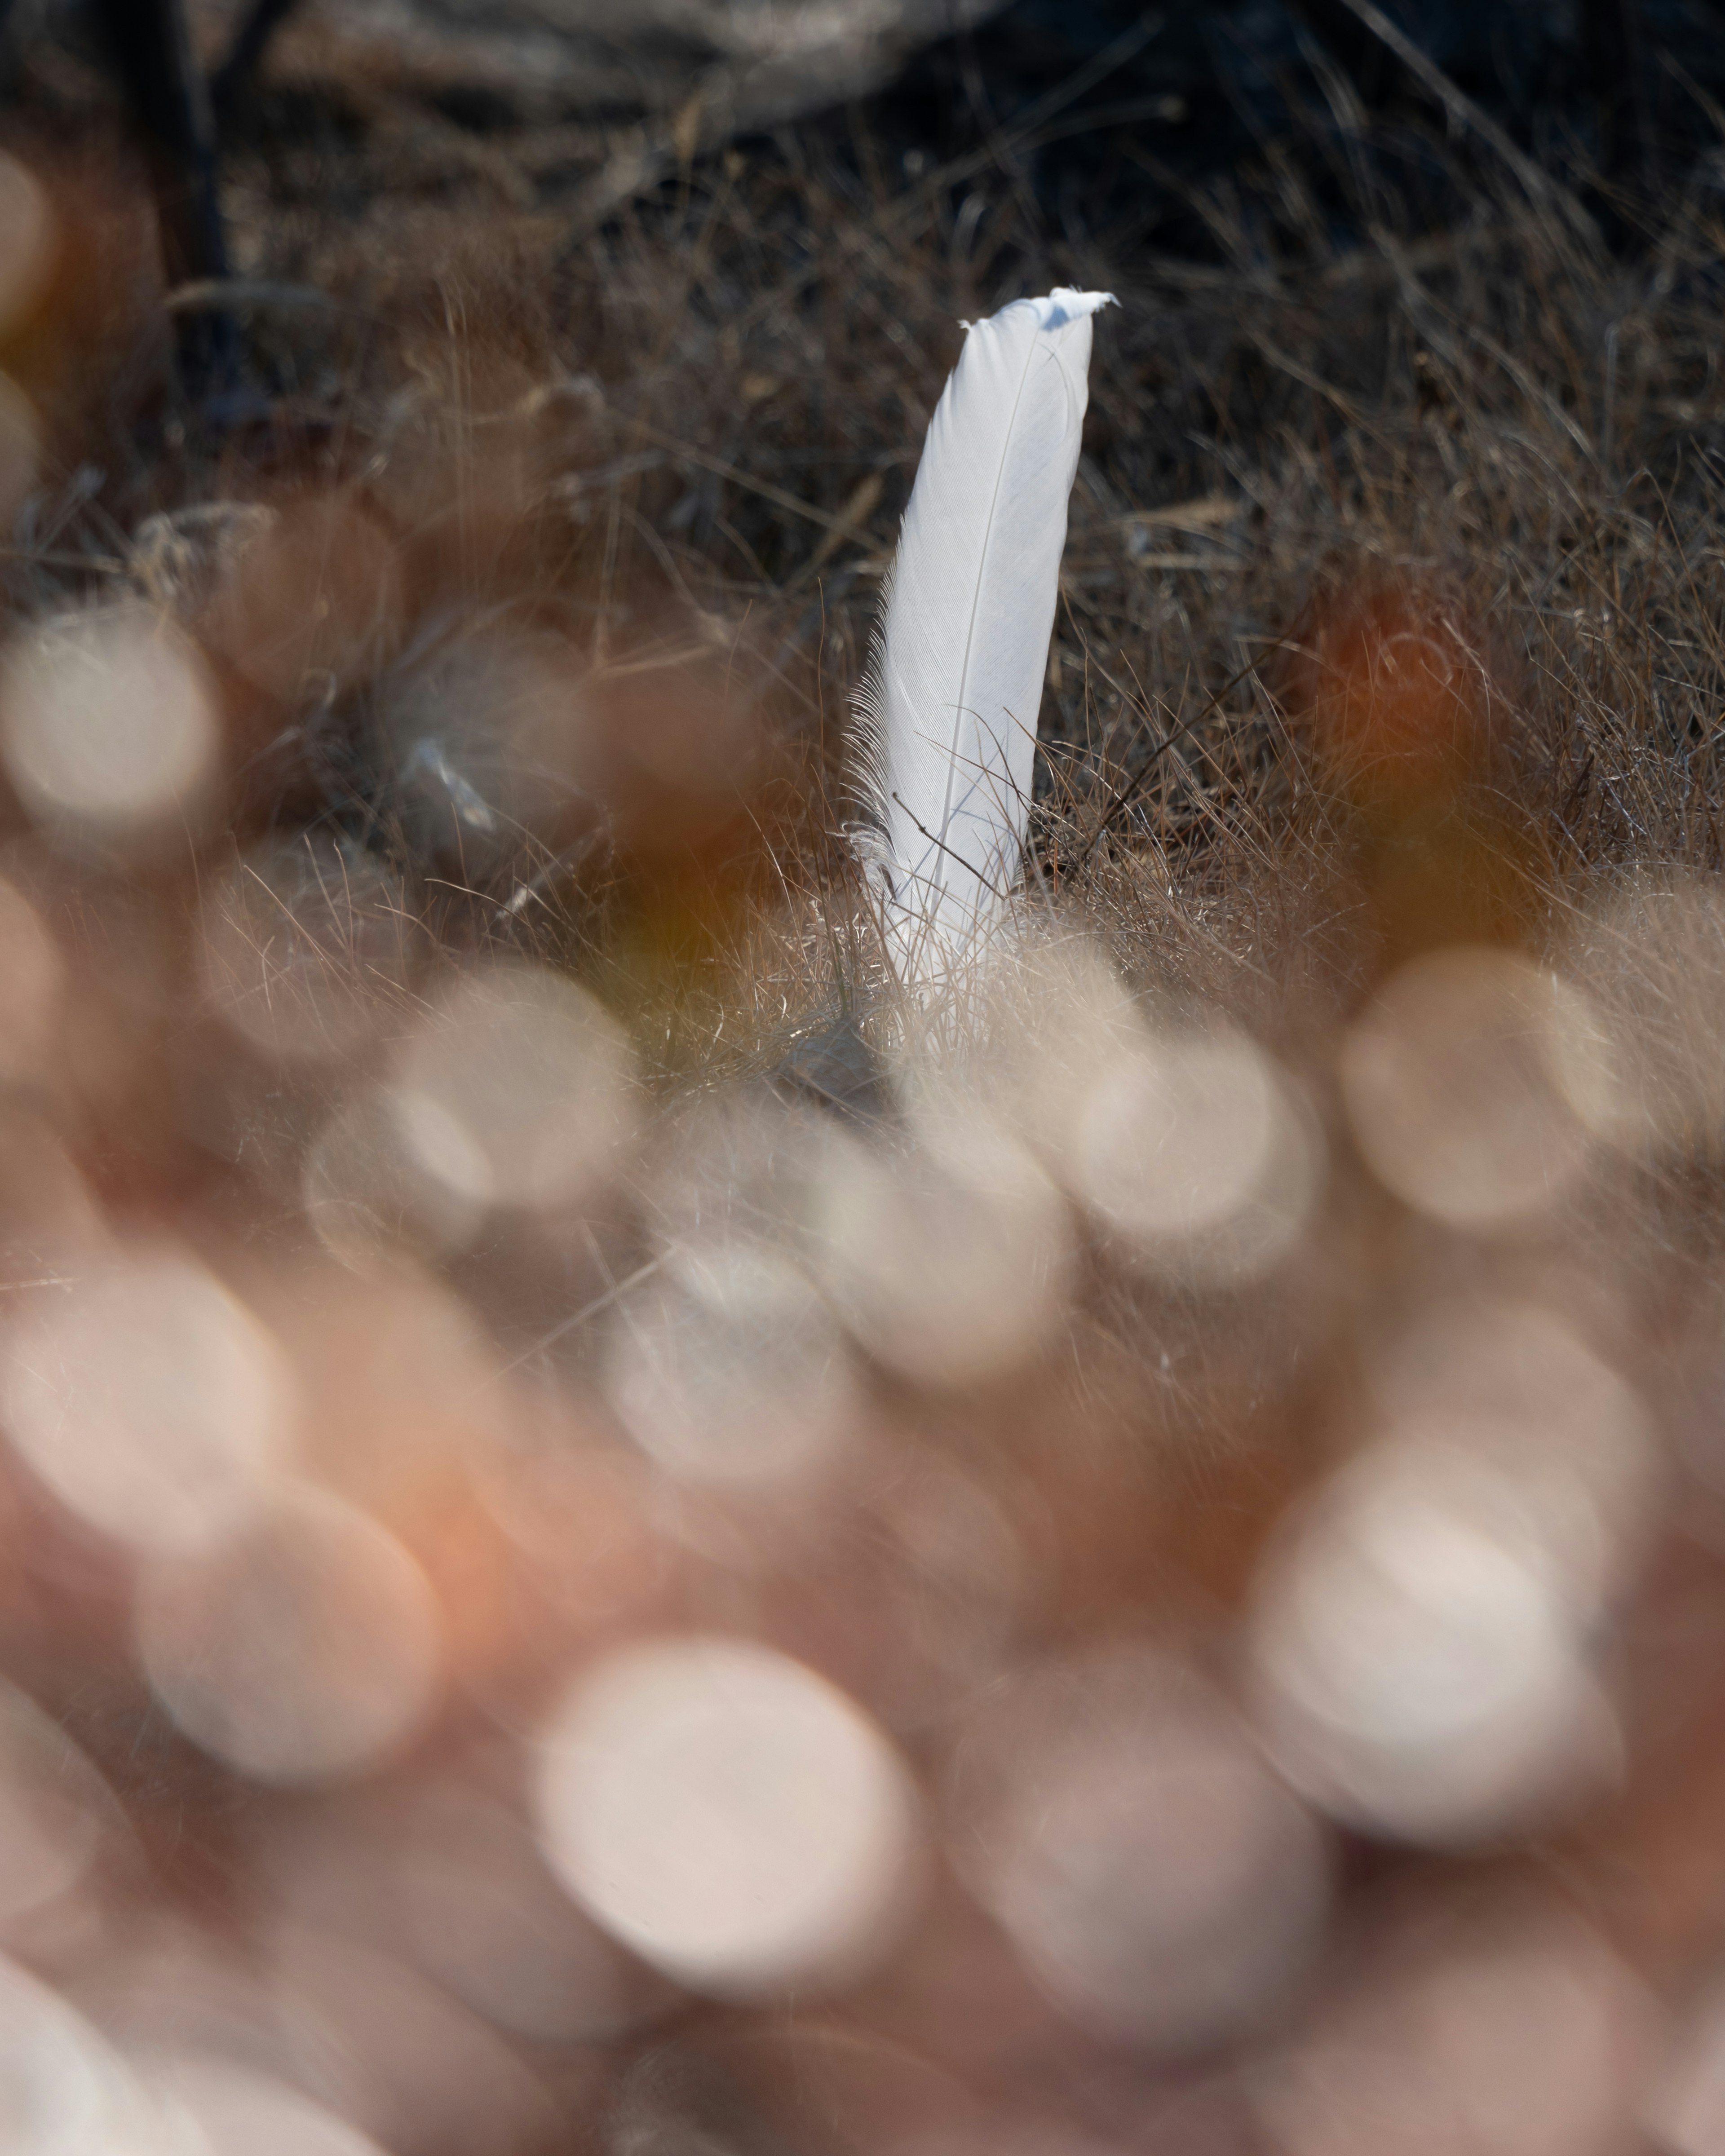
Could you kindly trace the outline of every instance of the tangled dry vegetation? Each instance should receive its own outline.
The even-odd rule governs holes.
[[[231,161],[249,375],[216,413],[167,389],[146,223],[122,162],[39,114],[19,134],[59,249],[0,346],[35,482],[0,566],[7,610],[5,1666],[119,1791],[143,1871],[85,1852],[78,1916],[3,1934],[107,2039],[158,1996],[198,2047],[244,2024],[253,2058],[408,2156],[420,2148],[1387,2146],[1359,2124],[1396,2080],[1398,2147],[1717,2146],[1718,1164],[1725,1151],[1725,177],[1717,154],[1656,203],[1388,130],[1338,80],[1245,170],[1181,183],[1123,126],[1109,220],[1031,183],[1059,101],[942,166],[885,107],[694,157],[639,199],[575,208],[552,163],[376,89],[276,86]],[[1056,283],[1116,290],[1100,325],[1043,723],[1026,937],[964,1052],[918,1058],[845,865],[847,701],[957,321]],[[753,1756],[716,1765],[729,1862],[760,1859],[768,1902],[806,1845],[869,1847],[810,1944],[752,1936],[653,1836],[709,1827],[649,1777],[592,1807],[593,1694],[563,1688],[651,1634],[763,1645],[725,1666],[764,1731],[810,1667],[844,1690],[788,1700],[825,1796],[752,1812]],[[239,1459],[245,1404],[292,1371],[302,1433],[287,1494]],[[102,773],[61,754],[71,663],[106,728]],[[1155,244],[1176,192],[1209,258]],[[781,2012],[773,1984],[825,1984],[825,2020]]]
[[[1380,961],[1359,808],[1308,723],[1337,673],[1312,639],[1338,634],[1368,672],[1385,636],[1414,635],[1452,726],[1491,742],[1450,808],[1514,831],[1516,932],[1541,939],[1586,880],[1609,867],[1716,865],[1717,174],[1708,159],[1664,203],[1611,205],[1615,252],[1600,239],[1597,191],[1540,184],[1438,141],[1376,140],[1340,86],[1302,140],[1266,144],[1258,169],[1186,191],[1218,260],[1165,258],[1127,229],[1053,231],[1024,177],[1034,127],[942,169],[871,140],[866,111],[729,151],[598,223],[536,205],[535,165],[509,177],[510,144],[359,101],[306,115],[282,97],[236,162],[232,193],[268,410],[219,438],[134,426],[152,387],[141,210],[69,173],[74,290],[13,356],[52,448],[8,576],[14,608],[33,613],[99,589],[148,516],[219,504],[337,503],[373,556],[344,598],[335,696],[305,727],[363,793],[367,711],[477,621],[536,622],[610,669],[716,665],[757,749],[754,854],[728,829],[708,863],[732,895],[818,886],[835,873],[845,715],[925,423],[967,319],[1014,291],[1065,280],[1120,285],[1122,305],[1099,351],[1043,726],[1041,889],[1104,929],[1127,963],[1233,995],[1325,983],[1332,1013],[1358,996]],[[748,938],[752,1034],[769,1058],[834,987],[821,962]],[[485,933],[592,940],[595,901],[619,882],[588,855]],[[249,774],[245,814],[352,819],[352,800],[279,760]],[[295,661],[326,680],[329,651],[305,649],[276,664],[260,728],[308,720]]]

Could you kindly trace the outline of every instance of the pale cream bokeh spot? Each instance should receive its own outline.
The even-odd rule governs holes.
[[[290,1370],[264,1328],[221,1284],[188,1256],[164,1250],[111,1263],[31,1298],[0,1332],[0,1416],[13,1447],[58,1501],[86,1525],[142,1551],[192,1551],[223,1540],[260,1507],[292,1450],[296,1402]]]
[[[11,2156],[105,2156],[110,2152],[139,2150],[150,2156],[163,2147],[161,2117],[119,2056],[68,2002],[17,1962],[0,1957],[0,2146]],[[166,2142],[166,2156],[180,2156],[171,2141]]]
[[[610,1175],[638,1121],[633,1055],[620,1026],[593,997],[571,981],[547,969],[513,963],[493,965],[461,978],[443,993],[397,1064],[391,1091],[408,1149],[429,1173],[463,1202],[554,1210],[575,1204]]]
[[[220,746],[218,701],[213,680],[196,649],[167,619],[137,603],[121,602],[52,619],[16,634],[0,656],[0,759],[29,814],[58,842],[131,850],[178,837],[208,803]]]
[[[1062,1196],[1030,1152],[1004,1127],[979,1116],[924,1120],[906,1146],[868,1146],[835,1130],[825,1142],[813,1183],[809,1249],[820,1284],[858,1341],[882,1363],[914,1383],[958,1387],[1008,1373],[1034,1357],[1048,1343],[1067,1306],[1076,1255],[1071,1223]]]
[[[1631,1577],[1658,1517],[1665,1476],[1650,1416],[1634,1389],[1604,1355],[1580,1337],[1574,1322],[1545,1304],[1507,1296],[1494,1301],[1439,1304],[1368,1360],[1371,1388],[1390,1430],[1457,1450],[1512,1480],[1527,1525],[1542,1540],[1564,1593],[1583,1614],[1604,1609]]]
[[[1047,1164],[1058,1182],[1070,1187],[1079,1168],[1083,1106],[1099,1075],[1142,1047],[1147,1024],[1138,1003],[1101,952],[1081,939],[1026,935],[1002,947],[982,978],[962,1042],[911,1043],[903,1078],[911,1101],[952,1115],[976,1105],[1019,1136]]]
[[[1295,1246],[1321,1194],[1326,1163],[1316,1120],[1272,1057],[1235,1026],[1213,1013],[1158,1011],[1129,990],[1100,952],[1078,938],[1029,934],[1000,951],[969,997],[959,1038],[933,1024],[905,1044],[896,1074],[912,1129],[993,1132],[1021,1147],[1134,1263],[1190,1286],[1224,1286],[1262,1276]]]
[[[426,1578],[403,1546],[367,1514],[322,1491],[305,1486],[280,1492],[268,1512],[207,1554],[146,1567],[137,1588],[134,1629],[137,1656],[161,1702],[187,1738],[240,1773],[268,1784],[310,1784],[364,1773],[396,1751],[425,1722],[440,1692],[443,1648],[440,1618]]]
[[[1538,1486],[1522,1484],[1511,1461],[1418,1435],[1385,1441],[1368,1450],[1332,1482],[1283,1534],[1260,1580],[1248,1640],[1259,1723],[1282,1771],[1326,1810],[1350,1825],[1438,1847],[1486,1841],[1543,1821],[1597,1794],[1617,1767],[1621,1746],[1614,1711],[1591,1666],[1590,1642],[1596,1604],[1566,1569],[1539,1511]]]
[[[883,1737],[855,1703],[812,1671],[771,1649],[741,1639],[703,1635],[662,1638],[623,1647],[579,1677],[545,1726],[536,1774],[536,1810],[548,1859],[567,1889],[617,1938],[667,1976],[695,1989],[738,1999],[813,1989],[853,1976],[892,1939],[916,1872],[916,1804],[909,1775]]]
[[[462,1131],[434,1107],[373,1086],[355,1095],[324,1123],[307,1151],[301,1168],[300,1195],[307,1219],[325,1250],[342,1265],[360,1273],[388,1270],[424,1255],[446,1256],[465,1249],[484,1219],[485,1164]],[[437,1174],[434,1163],[447,1161],[453,1147],[459,1163],[454,1173]]]
[[[1268,1055],[1245,1036],[1220,1027],[1201,1032],[1142,1034],[1137,1045],[1096,1072],[1076,1108],[1074,1191],[1096,1218],[1121,1236],[1140,1259],[1170,1274],[1219,1285],[1256,1278],[1284,1257],[1304,1227],[1321,1185],[1322,1163],[1315,1134]]]
[[[1558,1068],[1558,1081],[1575,1115],[1591,1133],[1631,1158],[1643,1161],[1714,1150],[1725,1135],[1725,900],[1712,877],[1645,872],[1609,880],[1571,923],[1564,960],[1588,997],[1593,1023]]]
[[[605,1358],[605,1389],[632,1438],[665,1471],[691,1483],[734,1486],[809,1475],[835,1461],[859,1429],[861,1409],[857,1383],[840,1327],[809,1278],[788,1259],[763,1246],[732,1245],[700,1253],[672,1253],[658,1276],[625,1298],[616,1312]]]
[[[1418,1211],[1456,1229],[1491,1231],[1543,1215],[1575,1189],[1590,1165],[1591,1135],[1574,1110],[1578,1091],[1591,1084],[1590,1045],[1597,1040],[1597,1022],[1582,992],[1547,968],[1507,950],[1453,947],[1409,963],[1392,978],[1344,1040],[1338,1072],[1353,1134],[1372,1170],[1386,1187]]]

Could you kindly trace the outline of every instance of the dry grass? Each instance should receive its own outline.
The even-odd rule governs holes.
[[[1049,673],[1027,916],[1085,932],[1158,1019],[1231,1023],[1276,1052],[1331,1162],[1327,1199],[1296,1265],[1238,1291],[1146,1275],[1087,1234],[1060,1342],[1025,1378],[942,1391],[875,1370],[876,1410],[896,1436],[976,1472],[1054,1556],[1038,1646],[1136,1628],[1225,1639],[1288,1496],[1360,1440],[1369,1366],[1428,1309],[1546,1305],[1625,1369],[1668,1436],[1714,1396],[1725,952],[1715,893],[1725,803],[1725,394],[1719,317],[1725,215],[1717,155],[1661,203],[1613,202],[1581,171],[1535,188],[1462,145],[1374,131],[1337,95],[1242,172],[1188,190],[1215,259],[1164,258],[1132,226],[1047,216],[1009,148],[909,177],[865,111],[731,149],[588,223],[565,215],[506,132],[460,144],[372,93],[362,113],[281,97],[232,174],[250,350],[269,403],[219,433],[161,397],[150,293],[90,287],[134,232],[96,156],[41,146],[73,244],[39,324],[0,354],[44,413],[47,464],[0,576],[13,624],[137,587],[182,622],[219,680],[231,776],[223,819],[188,853],[119,879],[57,865],[8,804],[17,878],[66,932],[94,1016],[64,1098],[37,1106],[119,1216],[187,1221],[234,1265],[303,1245],[301,1158],[336,1083],[263,1075],[183,1017],[205,886],[270,839],[298,850],[295,905],[347,892],[331,968],[388,973],[390,1026],[408,1025],[450,955],[517,952],[567,968],[628,1024],[659,1103],[644,1188],[710,1107],[885,998],[841,844],[846,711],[925,426],[968,317],[1050,283],[1108,287]],[[1645,1069],[1605,1075],[1661,1133],[1652,1149],[1600,1139],[1584,1180],[1531,1224],[1474,1235],[1373,1180],[1345,1064],[1360,1013],[1403,962],[1453,943],[1497,945],[1561,967]],[[1725,1592],[1671,1507],[1615,1635],[1632,1699],[1652,1698],[1661,1625],[1679,1632],[1658,1727],[1630,1727],[1630,1797],[1555,1844],[1579,1900],[1643,1967],[1686,1981],[1720,1934],[1712,1815],[1661,1794],[1712,1787],[1720,1741],[1708,1661]],[[565,1245],[505,1230],[444,1274],[519,1363],[585,1383],[571,1311],[603,1310],[649,1240],[646,1204]],[[1055,2110],[1095,2056],[989,2050],[959,1976],[919,1967],[858,2012]],[[871,1622],[872,1512],[796,1549],[749,1609],[814,1658]],[[149,915],[166,989],[156,1005],[124,981],[127,908]],[[1597,1043],[1573,1044],[1570,1100],[1594,1101]],[[1058,983],[1067,945],[1030,937],[1029,980]],[[706,1572],[675,1615],[731,1609]],[[1363,1857],[1348,1890],[1374,1911],[1378,1876]]]
[[[350,135],[280,119],[234,173],[243,267],[260,289],[254,346],[281,393],[268,418],[222,444],[114,459],[94,500],[49,487],[8,572],[15,604],[35,612],[90,588],[68,557],[113,557],[146,512],[203,501],[331,494],[379,526],[402,567],[388,623],[326,728],[362,729],[363,687],[498,612],[555,624],[584,662],[716,652],[773,741],[777,869],[806,857],[828,876],[845,707],[927,414],[957,349],[957,321],[1053,280],[1119,286],[1122,305],[1100,337],[1044,721],[1041,856],[1057,901],[1107,925],[1132,963],[1274,1004],[1294,980],[1353,999],[1378,963],[1359,886],[1359,808],[1309,732],[1322,682],[1295,663],[1345,593],[1437,623],[1491,706],[1491,747],[1455,807],[1515,830],[1521,932],[1539,937],[1584,880],[1612,865],[1717,865],[1720,685],[1715,174],[1704,159],[1680,196],[1640,212],[1634,249],[1611,254],[1573,192],[1530,201],[1511,174],[1318,114],[1252,171],[1189,191],[1220,260],[1210,267],[1160,258],[1127,232],[1050,229],[1007,150],[907,182],[855,116],[709,161],[593,229],[506,202],[450,135],[372,106]],[[579,940],[592,934],[592,865],[562,884]],[[61,473],[111,369],[61,425]],[[821,986],[796,970],[782,1000],[799,1009]],[[281,685],[270,721],[304,716]]]

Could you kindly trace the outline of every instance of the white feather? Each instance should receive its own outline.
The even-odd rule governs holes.
[[[968,329],[964,347],[932,419],[881,608],[869,673],[857,696],[859,787],[865,823],[851,834],[877,891],[889,950],[903,979],[933,984],[987,939],[1019,875],[1028,824],[1038,717],[1087,391],[1092,315],[1113,295],[1063,290],[1018,302]]]

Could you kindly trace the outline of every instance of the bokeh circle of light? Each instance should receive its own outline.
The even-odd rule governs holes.
[[[768,1648],[738,1638],[704,1635],[662,1638],[623,1647],[578,1678],[544,1727],[536,1778],[536,1810],[547,1856],[566,1887],[611,1934],[675,1981],[719,1996],[753,1997],[849,1975],[891,1937],[914,1863],[916,1810],[908,1775],[886,1740],[854,1702],[811,1670]]]
[[[1529,1496],[1503,1464],[1437,1441],[1386,1440],[1336,1478],[1284,1538],[1260,1579],[1250,1637],[1260,1724],[1283,1772],[1322,1807],[1347,1823],[1413,1842],[1445,1847],[1488,1840],[1587,1792],[1615,1755],[1615,1722],[1587,1658],[1591,1600],[1568,1575]]]
[[[634,1126],[633,1058],[623,1031],[597,1000],[572,982],[543,968],[513,963],[490,966],[454,983],[408,1045],[395,1071],[392,1097],[403,1140],[427,1171],[466,1203],[550,1209],[572,1203],[608,1173]]]
[[[1596,1138],[1635,1159],[1655,1161],[1698,1152],[1711,1158],[1725,1132],[1725,902],[1716,876],[1646,871],[1604,879],[1598,896],[1570,919],[1564,963],[1585,994],[1593,1022],[1560,1062],[1557,1079],[1576,1116]]]
[[[1306,1221],[1319,1182],[1315,1141],[1296,1111],[1283,1081],[1267,1055],[1244,1035],[1219,1030],[1143,1038],[1094,1075],[1078,1106],[1073,1188],[1088,1209],[1158,1269],[1217,1283],[1257,1276],[1281,1258]]]
[[[121,602],[49,619],[14,638],[0,658],[0,760],[28,811],[50,833],[124,845],[179,831],[186,817],[200,808],[213,778],[219,742],[216,695],[207,670],[195,648],[167,619],[140,603]]]
[[[768,1251],[732,1248],[680,1266],[670,1265],[620,1305],[606,1361],[605,1389],[632,1437],[665,1471],[691,1483],[732,1485],[792,1476],[817,1470],[842,1450],[860,1413],[857,1387],[838,1322],[799,1270]]]
[[[110,2150],[156,2148],[153,2133],[160,2124],[119,2056],[60,1995],[10,1958],[0,1957],[0,2146],[11,2156],[102,2156]]]
[[[1491,1230],[1538,1214],[1573,1189],[1589,1163],[1589,1135],[1572,1106],[1567,1081],[1595,1024],[1579,991],[1550,971],[1512,952],[1455,946],[1416,959],[1392,977],[1343,1042],[1338,1075],[1355,1137],[1378,1179],[1413,1208],[1454,1228]]]
[[[1482,1308],[1471,1302],[1435,1306],[1368,1363],[1370,1383],[1392,1431],[1448,1446],[1511,1481],[1523,1529],[1543,1545],[1564,1593],[1584,1621],[1620,1589],[1641,1552],[1656,1511],[1661,1466],[1648,1415],[1633,1388],[1565,1319],[1542,1304],[1506,1298]]]
[[[187,1256],[158,1252],[106,1266],[24,1309],[0,1335],[0,1418],[15,1449],[62,1504],[88,1525],[140,1549],[177,1552],[221,1541],[257,1508],[289,1452],[295,1404],[285,1361],[259,1322],[213,1277]]]
[[[146,1568],[137,1587],[134,1634],[138,1657],[158,1698],[186,1737],[243,1774],[267,1784],[311,1784],[362,1773],[395,1751],[424,1721],[440,1687],[442,1640],[437,1610],[425,1577],[402,1545],[373,1519],[331,1494],[307,1486],[280,1493],[267,1513],[211,1552]]]
[[[979,1117],[967,1129],[949,1120],[916,1132],[920,1142],[900,1148],[874,1147],[834,1135],[825,1144],[813,1185],[811,1250],[814,1269],[842,1318],[864,1347],[886,1365],[915,1383],[937,1386],[969,1384],[1016,1368],[1045,1344],[1065,1305],[1074,1259],[1070,1224],[1060,1194],[1036,1161],[1009,1132]]]
[[[1124,1644],[1032,1670],[984,1695],[963,1728],[948,1795],[947,1831],[957,1863],[1044,1987],[1074,2021],[1106,2040],[1162,2054],[1185,2053],[1244,2033],[1281,1999],[1318,1948],[1331,1894],[1325,1837],[1304,1804],[1275,1773],[1234,1709],[1193,1671],[1148,1648]]]

